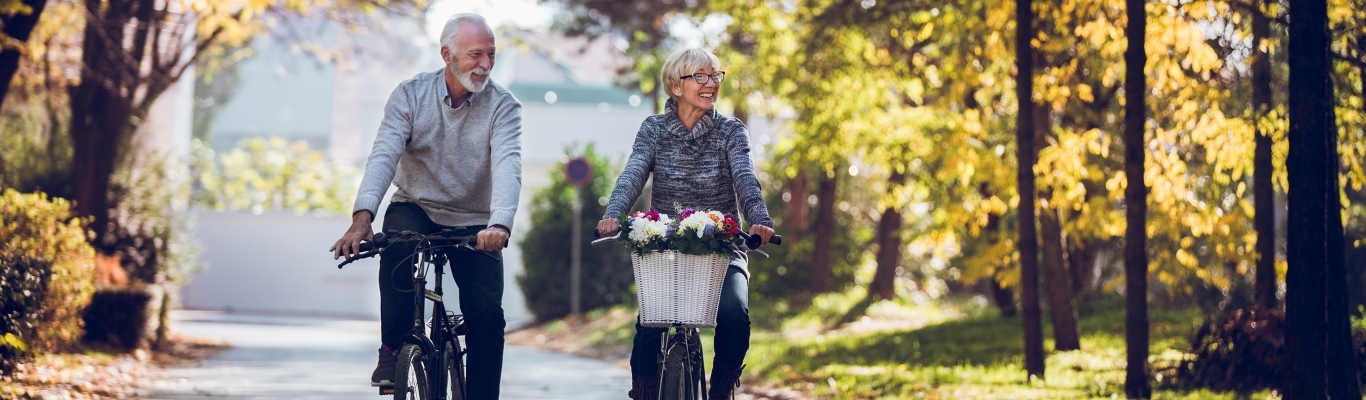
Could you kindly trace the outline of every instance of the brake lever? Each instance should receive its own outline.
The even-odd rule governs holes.
[[[459,246],[459,247],[464,249],[470,251],[483,255],[495,261],[501,261],[501,259],[493,254],[479,250],[467,243],[466,243]]]
[[[607,237],[603,237],[599,239],[591,241],[590,244],[595,245],[604,242],[608,241],[621,240],[620,233],[613,236]]]
[[[338,265],[338,269],[342,269],[346,265],[358,260],[367,258],[371,257],[380,252],[382,252],[383,248],[376,248],[376,249],[366,252],[359,254],[354,257],[349,257],[344,261]]]

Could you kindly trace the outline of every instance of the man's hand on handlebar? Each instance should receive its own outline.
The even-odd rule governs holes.
[[[506,246],[509,235],[509,229],[501,225],[494,225],[480,231],[477,235],[477,242],[475,248],[480,251],[489,252],[493,252],[501,250]]]
[[[599,236],[602,237],[611,237],[617,235],[620,229],[618,220],[609,218],[600,220],[596,228]]]
[[[343,256],[350,257],[354,257],[360,253],[360,244],[362,240],[367,241],[373,241],[373,233],[371,225],[373,221],[373,213],[368,210],[362,210],[353,214],[353,220],[351,226],[346,232],[329,250],[334,253],[334,260]]]
[[[773,229],[766,226],[756,224],[751,226],[749,233],[751,235],[759,235],[761,239],[761,246],[769,244],[771,239],[775,232]]]

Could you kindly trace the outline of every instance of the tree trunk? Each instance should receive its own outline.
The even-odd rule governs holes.
[[[791,236],[792,242],[796,242],[809,226],[808,216],[809,204],[807,199],[809,194],[809,182],[807,173],[801,170],[790,182],[789,191],[790,195],[782,224],[787,228],[785,234]]]
[[[31,8],[30,13],[18,13],[6,16],[0,16],[0,24],[3,28],[4,34],[21,43],[26,43],[41,16],[47,2],[46,0],[22,0],[22,4]],[[4,48],[0,53],[0,105],[2,105],[7,95],[10,82],[17,71],[21,60],[22,51],[17,48]]]
[[[1045,284],[1047,285],[1050,316],[1053,327],[1053,334],[1055,342],[1055,351],[1080,350],[1078,318],[1073,295],[1071,278],[1066,263],[1063,243],[1066,241],[1056,210],[1048,207],[1042,207],[1038,210],[1042,249],[1042,266],[1045,273]]]
[[[91,242],[97,250],[107,254],[112,251],[112,241],[109,237],[109,184],[114,172],[119,148],[129,128],[132,114],[132,90],[124,78],[136,69],[127,66],[121,45],[124,41],[124,29],[102,29],[101,26],[124,26],[132,16],[128,3],[101,9],[103,1],[87,0],[86,5],[89,18],[84,36],[82,61],[81,82],[73,91],[71,100],[72,118],[69,130],[73,148],[72,182],[76,209],[79,214],[91,218],[89,227],[96,234]]]
[[[870,293],[876,295],[882,299],[890,300],[896,298],[895,287],[895,279],[900,260],[902,240],[900,234],[903,223],[903,217],[897,206],[887,206],[881,216],[875,236],[878,244],[878,250],[876,259],[877,267],[873,280],[870,286]],[[900,172],[894,172],[889,179],[888,192],[892,192],[905,183],[905,175]]]
[[[1019,197],[1018,208],[1018,243],[1020,256],[1022,317],[1024,348],[1024,364],[1029,378],[1043,378],[1045,373],[1044,353],[1038,293],[1039,278],[1037,261],[1038,253],[1035,225],[1035,179],[1032,168],[1036,157],[1034,139],[1033,104],[1032,100],[1033,86],[1033,51],[1030,43],[1034,35],[1032,1],[1019,0],[1016,5],[1017,27],[1015,46],[1017,75],[1016,79],[1017,113],[1016,129],[1017,139],[1017,193]]]
[[[985,279],[985,282],[990,288],[993,299],[1000,312],[1002,317],[1013,317],[1018,314],[1013,291],[1007,287],[994,275],[990,278]]]
[[[1067,263],[1071,276],[1073,298],[1077,300],[1092,290],[1092,282],[1095,278],[1095,262],[1098,251],[1083,240],[1076,240],[1069,248],[1067,256]]]
[[[992,271],[991,277],[982,279],[982,285],[986,286],[988,292],[992,297],[1002,316],[1006,318],[1014,317],[1018,312],[1013,291],[1002,283],[998,274],[1002,272],[999,268]],[[1002,239],[999,234],[1000,228],[1001,216],[993,213],[987,215],[987,222],[984,227],[983,237],[989,238],[993,241]],[[979,192],[983,198],[990,198],[995,195],[988,184],[984,182],[979,185]]]
[[[1052,189],[1047,189],[1037,195],[1045,201],[1035,210],[1039,226],[1039,242],[1041,246],[1041,266],[1048,298],[1050,319],[1052,323],[1055,342],[1055,351],[1080,350],[1078,320],[1070,276],[1065,255],[1066,238],[1060,223],[1058,211],[1045,202],[1051,197]],[[1034,104],[1034,137],[1036,149],[1035,154],[1047,146],[1048,138],[1053,137],[1050,109],[1046,105]]]
[[[1274,189],[1272,181],[1273,169],[1272,150],[1273,142],[1269,134],[1261,129],[1261,123],[1256,123],[1255,128],[1255,148],[1253,181],[1254,195],[1257,262],[1255,268],[1255,304],[1268,309],[1277,307],[1276,290],[1275,252],[1276,235],[1274,217]],[[1259,0],[1252,16],[1253,46],[1252,74],[1254,121],[1260,121],[1271,108],[1271,74],[1269,54],[1261,48],[1262,44],[1269,36],[1269,22],[1261,7],[1264,0]]]
[[[1144,177],[1146,154],[1144,137],[1147,107],[1145,103],[1146,85],[1144,70],[1145,62],[1146,5],[1144,0],[1126,0],[1127,25],[1124,31],[1128,41],[1126,52],[1124,139],[1126,185],[1125,194],[1126,218],[1125,246],[1126,346],[1126,370],[1125,391],[1128,398],[1150,398],[1151,392],[1148,376],[1149,332],[1147,293],[1148,258],[1146,251],[1147,189]]]
[[[835,226],[834,204],[836,200],[836,189],[838,173],[827,172],[818,183],[818,205],[816,225],[816,232],[811,269],[811,294],[816,295],[831,291],[833,238]]]
[[[1325,0],[1292,0],[1290,4],[1289,67],[1289,151],[1286,164],[1289,175],[1289,219],[1287,255],[1288,266],[1286,304],[1287,327],[1286,354],[1294,354],[1286,370],[1286,398],[1361,398],[1351,348],[1345,298],[1342,225],[1338,185],[1339,157],[1337,147],[1327,25],[1327,5]]]

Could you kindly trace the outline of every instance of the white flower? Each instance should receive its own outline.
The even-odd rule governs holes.
[[[635,218],[631,224],[631,231],[627,238],[641,245],[646,244],[653,239],[663,237],[668,226],[672,221],[666,214],[660,214],[660,221],[652,221],[646,218]]]
[[[708,213],[696,212],[691,215],[680,222],[680,229],[677,235],[683,235],[685,230],[690,229],[696,232],[698,238],[702,238],[704,236],[705,226],[715,226],[715,221],[712,220]]]

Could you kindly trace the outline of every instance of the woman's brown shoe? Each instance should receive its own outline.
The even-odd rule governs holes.
[[[717,363],[713,367],[708,394],[708,400],[728,400],[733,399],[734,389],[739,386],[740,378],[745,365],[736,366]]]

